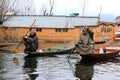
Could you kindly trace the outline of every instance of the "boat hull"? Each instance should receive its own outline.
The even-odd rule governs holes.
[[[52,56],[56,55],[69,54],[70,53],[72,49],[68,49],[66,50],[61,51],[57,51],[45,52],[29,52],[25,54],[27,54],[31,56]]]
[[[83,60],[106,60],[114,58],[119,55],[119,53],[120,51],[118,50],[114,51],[112,51],[108,53],[104,53],[100,54],[101,53],[88,54],[79,54],[81,55]]]

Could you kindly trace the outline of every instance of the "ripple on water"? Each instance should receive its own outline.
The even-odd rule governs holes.
[[[108,62],[104,64],[100,64],[94,65],[94,70],[95,72],[94,73],[93,80],[120,80],[120,63]]]
[[[71,58],[69,59],[70,63],[68,63],[67,56],[69,55],[59,55],[52,57],[25,57],[25,55],[20,53],[16,55],[4,53],[0,53],[0,80],[28,80],[26,79],[35,80],[76,80],[76,79],[80,80],[80,78],[88,79],[86,78],[88,77],[93,79],[90,80],[120,80],[120,64],[119,62],[117,63],[113,61],[114,62],[99,63],[91,65],[93,66],[86,64],[88,65],[81,63],[75,64],[77,63],[75,59]],[[13,58],[16,57],[18,61],[17,63],[14,63]]]

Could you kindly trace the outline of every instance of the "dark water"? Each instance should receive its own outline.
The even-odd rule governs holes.
[[[120,65],[119,60],[113,60],[104,62],[94,63],[84,63],[82,62],[78,63],[76,59],[77,58],[70,58],[69,60],[67,59],[68,55],[60,55],[49,57],[31,57],[24,55],[26,54],[20,53],[16,54],[16,55],[8,53],[2,52],[0,54],[0,80],[120,80]]]

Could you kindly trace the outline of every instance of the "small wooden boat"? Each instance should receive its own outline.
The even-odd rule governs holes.
[[[60,45],[53,47],[42,50],[44,51],[32,52],[27,52],[26,54],[33,56],[50,56],[62,54],[69,54],[73,48],[69,46],[74,43],[72,42],[68,42],[70,43],[66,43],[62,45]]]
[[[119,55],[120,50],[118,49],[113,49],[108,47],[103,49],[104,53],[99,53],[99,49],[95,49],[93,54],[80,53],[80,54],[82,57],[82,59],[86,60],[90,59],[88,60],[96,60],[94,59],[99,60],[105,60],[109,59],[114,58]]]
[[[70,53],[72,49],[65,49],[67,50],[63,50],[53,51],[49,51],[37,52],[29,52],[25,54],[28,54],[32,56],[51,56],[63,54],[69,54]]]

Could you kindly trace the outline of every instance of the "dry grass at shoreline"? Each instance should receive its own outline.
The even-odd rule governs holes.
[[[21,36],[20,38],[21,33],[17,30],[15,28],[7,27],[2,27],[2,33],[3,33],[1,37],[0,38],[0,42],[12,42],[10,43],[14,42],[17,42],[21,40]]]

